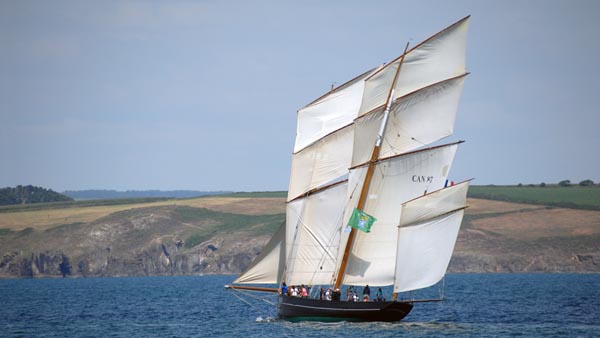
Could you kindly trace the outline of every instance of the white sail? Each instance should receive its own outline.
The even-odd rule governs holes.
[[[398,233],[398,256],[396,262],[396,280],[394,286],[394,292],[401,292],[419,289],[431,286],[439,282],[444,275],[450,261],[464,212],[464,208],[459,210],[409,227],[401,227]]]
[[[354,129],[352,124],[327,136],[312,144],[308,147],[293,155],[291,175],[288,191],[288,201],[293,199],[311,190],[327,184],[342,176],[347,175],[352,153]]]
[[[445,274],[450,261],[464,212],[469,181],[461,183],[410,201],[403,204],[400,225],[398,229],[398,250],[395,264],[396,268],[394,288],[394,292],[404,292],[432,286],[441,280]]]
[[[334,131],[348,125],[357,117],[363,95],[364,85],[364,80],[376,70],[370,70],[320,98],[298,111],[297,133],[294,150],[295,153],[303,149],[309,145]]]
[[[376,165],[364,211],[377,219],[370,233],[358,232],[348,261],[345,275],[343,280],[345,284],[360,285],[368,284],[375,285],[391,285],[394,281],[394,267],[396,258],[397,236],[397,227],[400,221],[401,204],[428,192],[438,190],[444,187],[458,144],[454,143],[446,145],[415,152],[385,160],[380,160]],[[350,206],[356,206],[367,169],[366,165],[351,170],[349,179]],[[349,218],[351,212],[347,212],[345,218],[346,223]]]
[[[288,254],[287,267],[284,278],[289,285],[304,284],[329,284],[335,271],[339,247],[341,229],[343,222],[347,182],[341,182],[326,189],[313,194],[305,198],[300,198],[288,203],[286,216],[287,230],[287,250]]]
[[[384,158],[411,151],[453,134],[456,114],[461,93],[463,88],[465,76],[455,78],[443,81],[417,91],[395,101],[391,108],[388,121],[380,151],[379,158]],[[367,162],[370,158],[380,125],[384,116],[383,107],[359,118],[355,121],[354,146],[352,166]]]
[[[466,42],[469,17],[466,17],[408,51],[402,63],[401,74],[395,86],[395,97],[400,97],[415,90],[446,79],[462,75],[466,72]],[[358,115],[362,115],[384,104],[392,84],[394,75],[400,61],[399,57],[390,63],[366,80],[361,108]]]
[[[406,226],[433,218],[461,208],[465,206],[467,192],[469,187],[470,181],[466,181],[428,194],[407,202],[403,204],[400,223],[400,226]]]
[[[280,282],[282,277],[285,265],[285,223],[283,223],[260,253],[251,264],[233,283],[242,284],[276,284]]]

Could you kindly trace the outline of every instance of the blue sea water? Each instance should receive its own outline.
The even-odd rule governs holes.
[[[276,319],[276,307],[267,303],[277,301],[273,296],[253,293],[254,298],[238,292],[223,289],[223,285],[231,282],[235,276],[154,277],[118,278],[38,279],[0,280],[0,336],[5,337],[347,337],[497,337],[512,336],[535,337],[600,337],[600,274],[451,274],[446,277],[445,303],[418,303],[404,321],[395,323],[327,323],[309,322],[293,323]]]

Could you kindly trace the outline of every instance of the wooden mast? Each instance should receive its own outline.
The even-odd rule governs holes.
[[[405,56],[408,49],[409,43],[407,43],[404,51],[399,61],[398,67],[395,73],[391,87],[386,100],[386,106],[382,123],[380,127],[375,146],[374,146],[371,158],[369,162],[364,184],[363,184],[357,208],[362,211],[365,206],[368,193],[374,170],[375,164],[379,156],[381,144],[383,140],[383,136],[386,126],[393,98],[394,90],[401,67]],[[352,249],[356,235],[356,229],[352,227],[345,248],[344,253],[336,279],[334,288],[338,289],[343,281],[349,255]]]

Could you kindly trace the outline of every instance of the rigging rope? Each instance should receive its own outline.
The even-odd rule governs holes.
[[[231,294],[238,299],[256,310],[258,312],[262,313],[267,317],[270,315],[263,310],[265,309],[261,309],[253,304],[249,302],[239,295],[234,292],[238,292],[242,294],[243,294],[256,299],[261,300],[268,304],[275,306],[276,304],[263,298],[259,297],[258,297],[247,292],[242,292],[244,291],[232,288],[228,290],[235,291],[231,293]]]

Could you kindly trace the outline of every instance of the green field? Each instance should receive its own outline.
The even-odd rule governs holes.
[[[544,187],[538,186],[470,186],[468,196],[472,198],[477,198],[497,200],[518,203],[537,204],[568,208],[592,210],[600,210],[600,187],[595,186],[591,187],[576,186],[564,187],[553,185],[549,185]]]
[[[250,198],[265,198],[269,197],[276,198],[283,198],[287,197],[287,191],[266,191],[262,192],[238,192],[227,194],[223,194],[218,196],[225,197],[229,197]]]
[[[13,205],[6,205],[0,206],[0,213],[16,212],[23,211],[23,212],[41,210],[75,208],[90,207],[107,206],[114,206],[134,204],[152,203],[173,200],[168,198],[135,198],[113,199],[89,200],[41,203],[25,204]]]

